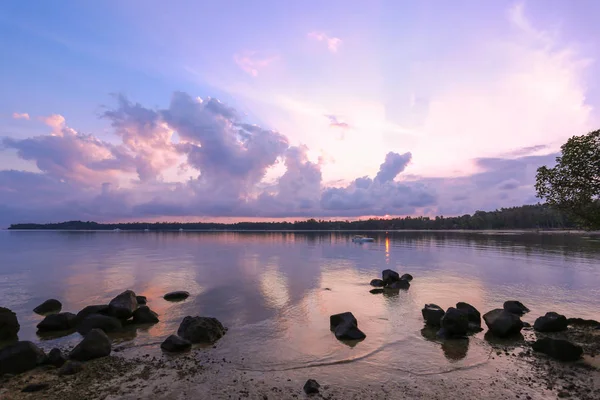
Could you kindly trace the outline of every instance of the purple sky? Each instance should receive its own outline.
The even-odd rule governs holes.
[[[562,1],[414,1],[269,1],[177,2],[151,1],[55,2],[35,3],[8,1],[0,3],[0,50],[5,61],[0,66],[0,227],[17,222],[45,222],[77,219],[103,221],[136,220],[201,220],[408,215],[454,215],[537,202],[533,187],[536,167],[552,163],[560,146],[568,137],[597,129],[600,88],[594,78],[600,72],[597,64],[600,5],[596,0]]]

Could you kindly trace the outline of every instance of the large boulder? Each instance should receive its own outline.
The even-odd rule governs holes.
[[[400,279],[400,275],[395,271],[389,269],[385,269],[387,270],[382,271],[382,279],[386,285],[392,282],[397,281]]]
[[[413,280],[413,276],[410,274],[406,273],[401,276],[400,275],[400,280],[404,280],[410,282]]]
[[[178,329],[177,334],[181,337],[193,343],[205,343],[210,344],[214,343],[226,334],[226,329],[216,318],[208,317],[203,317],[195,316],[197,317],[186,316],[181,323]]]
[[[527,307],[520,302],[515,300],[509,300],[511,301],[506,301],[503,305],[503,309],[509,312],[520,316],[530,311]]]
[[[351,312],[345,312],[343,313],[337,314],[330,316],[330,330],[334,331],[335,336],[339,340],[363,340],[366,336],[358,327],[358,323],[356,319]]]
[[[119,331],[123,328],[122,324],[120,320],[116,318],[110,316],[99,314],[91,314],[84,318],[77,326],[77,332],[84,336],[88,334],[91,330],[95,329],[99,329],[107,333]]]
[[[16,314],[8,308],[0,307],[0,341],[10,340],[16,338],[20,328],[17,318]]]
[[[385,288],[388,289],[398,290],[402,289],[405,290],[410,288],[410,283],[403,279],[399,279],[401,280],[394,281],[390,283],[386,284]]]
[[[123,320],[129,319],[137,308],[138,304],[137,303],[136,294],[130,290],[126,290],[111,300],[109,304],[110,314],[115,317]]]
[[[433,304],[426,304],[422,310],[422,315],[425,321],[426,325],[433,326],[437,327],[440,326],[442,317],[444,316],[445,312],[442,308],[437,305]]]
[[[190,295],[190,293],[186,291],[175,291],[167,293],[162,297],[166,300],[171,301],[179,301],[187,299]]]
[[[495,309],[484,314],[483,318],[490,332],[495,336],[502,338],[518,334],[520,332],[524,325],[519,316],[515,314],[502,309]]]
[[[467,313],[457,309],[458,308],[450,307],[443,316],[440,321],[441,330],[438,334],[444,337],[462,337],[466,335],[468,331],[469,325],[468,317]]]
[[[56,367],[59,368],[67,361],[67,358],[63,355],[61,350],[57,348],[53,348],[48,354],[47,359],[47,363]]]
[[[144,305],[135,310],[133,314],[133,323],[138,324],[142,324],[159,323],[158,314],[153,311],[148,307]]]
[[[111,342],[107,335],[100,329],[92,329],[74,349],[69,353],[69,358],[79,361],[85,361],[110,355],[111,351]]]
[[[546,337],[536,341],[532,346],[533,350],[539,352],[543,353],[551,357],[561,361],[575,361],[582,357],[583,351],[582,347],[581,347],[563,339],[557,339]]]
[[[62,307],[62,306],[61,302],[55,299],[49,299],[44,302],[35,308],[34,309],[33,311],[38,314],[42,315],[52,313],[57,313],[61,311]]]
[[[46,316],[37,326],[38,332],[64,331],[72,329],[75,327],[76,315],[68,312],[63,312],[65,313],[51,314]]]
[[[77,318],[77,324],[88,316],[94,314],[98,314],[107,315],[111,312],[110,311],[108,304],[105,304],[101,305],[92,305],[84,307],[81,311],[78,312],[76,316]]]
[[[548,312],[543,316],[536,319],[533,326],[536,331],[543,332],[557,332],[562,331],[567,329],[568,322],[566,317],[555,312]]]
[[[373,279],[372,281],[371,279],[370,285],[376,287],[383,287],[385,284],[383,280],[379,279]]]
[[[473,306],[464,302],[460,302],[455,305],[457,309],[466,313],[468,318],[469,324],[469,331],[481,331],[481,316],[479,311]]]
[[[38,347],[33,343],[29,341],[20,341],[0,349],[0,376],[4,374],[18,374],[32,369],[42,364],[46,360],[46,356],[43,350]]]
[[[161,349],[168,352],[182,352],[190,349],[193,344],[189,341],[176,335],[171,335],[165,339],[165,340],[161,345]]]

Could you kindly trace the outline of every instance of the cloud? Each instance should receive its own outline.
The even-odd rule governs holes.
[[[340,121],[335,115],[325,115],[325,117],[329,119],[330,123],[329,126],[334,128],[349,129],[350,125],[348,123]]]
[[[389,152],[386,156],[384,163],[380,164],[380,169],[375,178],[375,182],[376,181],[383,183],[391,181],[400,173],[403,171],[411,160],[412,156],[411,153],[408,152],[401,155],[393,152]]]
[[[313,31],[307,34],[309,38],[320,42],[325,42],[330,52],[335,53],[339,50],[338,49],[342,42],[340,38],[329,36],[325,33],[316,31]]]
[[[27,113],[19,113],[15,112],[12,114],[12,118],[15,119],[22,119],[29,120],[30,118],[29,114]]]
[[[234,55],[234,62],[244,71],[254,77],[257,77],[260,71],[264,69],[279,59],[279,56],[261,56],[255,51],[243,51],[245,52],[238,53]]]

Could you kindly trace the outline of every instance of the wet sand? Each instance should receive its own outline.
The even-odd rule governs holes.
[[[550,335],[567,338],[584,346],[585,357],[576,363],[562,363],[533,352],[529,345],[536,335],[530,328],[523,331],[524,337],[520,340],[501,341],[487,340],[485,345],[489,355],[486,361],[478,365],[443,373],[416,374],[409,371],[387,370],[378,373],[377,383],[370,384],[356,371],[364,371],[364,367],[356,368],[355,362],[368,363],[369,359],[326,366],[301,368],[283,371],[258,371],[244,368],[244,360],[214,359],[212,348],[196,348],[187,353],[176,355],[161,353],[158,343],[136,347],[117,347],[111,356],[87,362],[83,371],[73,376],[58,376],[55,367],[43,367],[14,377],[4,378],[0,384],[0,399],[166,399],[284,399],[313,398],[336,399],[436,399],[462,398],[469,399],[552,399],[560,398],[600,399],[600,330],[587,327],[571,327],[567,332]],[[321,394],[307,396],[301,389],[308,378],[316,379],[321,385]],[[22,389],[31,383],[46,383],[50,386],[42,392],[22,393]]]

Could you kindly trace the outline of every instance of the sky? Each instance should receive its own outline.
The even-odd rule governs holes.
[[[67,220],[124,221],[216,221],[423,215],[457,215],[538,202],[533,186],[537,167],[552,164],[566,138],[598,129],[600,94],[597,38],[600,31],[595,16],[600,15],[600,3],[594,0],[458,1],[252,1],[165,1],[37,2],[7,0],[0,3],[0,213],[0,227],[19,222],[55,222]]]

